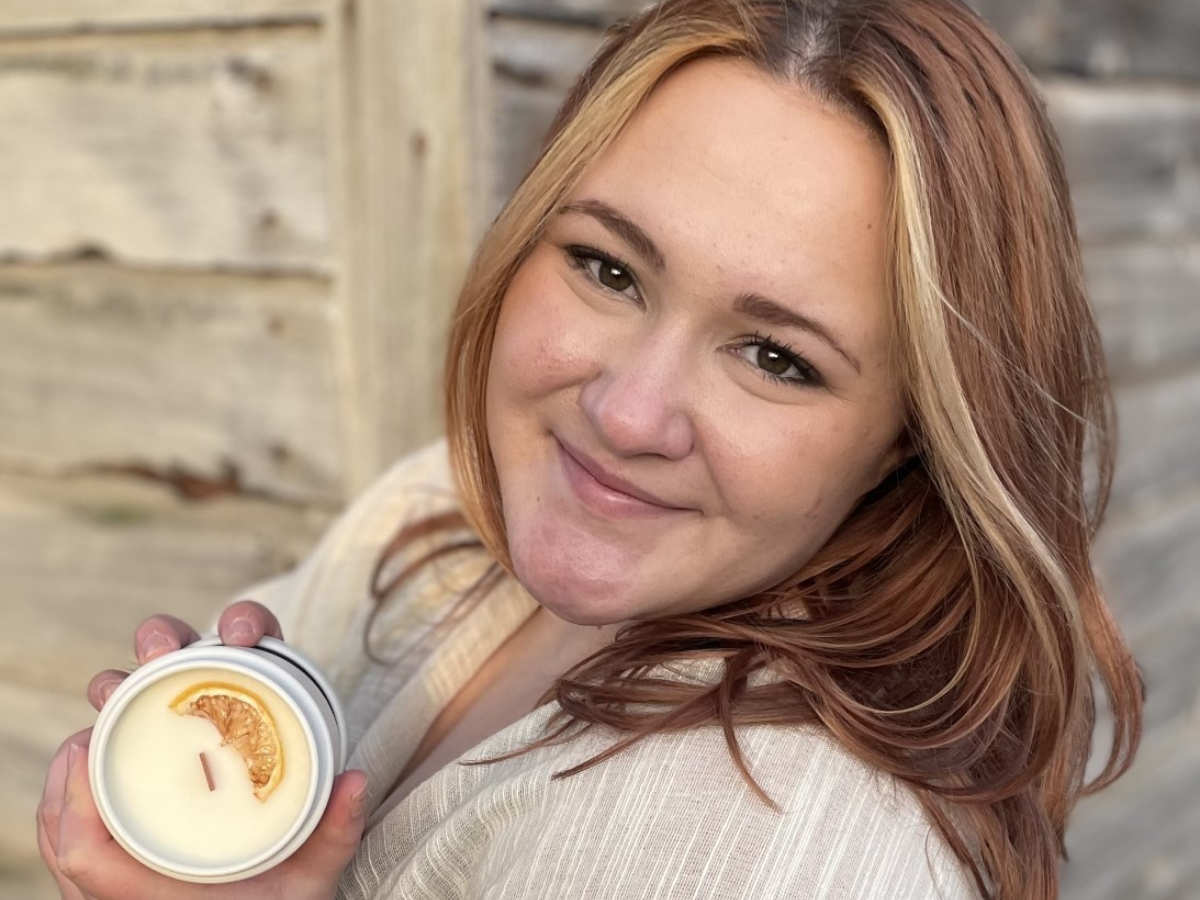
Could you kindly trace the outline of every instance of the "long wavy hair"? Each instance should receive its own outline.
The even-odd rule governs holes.
[[[1140,677],[1096,583],[1089,552],[1106,501],[1112,465],[1111,401],[1098,335],[1086,298],[1074,222],[1060,151],[1035,84],[1016,56],[975,13],[957,0],[667,0],[614,28],[558,112],[542,154],[482,242],[463,289],[452,329],[446,376],[447,436],[465,518],[486,549],[511,576],[500,493],[485,428],[486,375],[501,302],[517,269],[540,239],[548,220],[662,79],[692,59],[721,56],[750,62],[766,75],[828,103],[878,136],[890,155],[890,283],[914,460],[858,506],[814,559],[773,589],[697,613],[627,625],[613,644],[568,671],[548,696],[561,706],[544,741],[560,740],[593,725],[613,726],[625,735],[613,748],[563,776],[598,763],[649,734],[706,724],[722,725],[733,760],[756,791],[738,746],[736,726],[743,723],[808,723],[822,726],[853,754],[911,786],[986,898],[1049,900],[1057,895],[1057,870],[1068,816],[1081,792],[1105,786],[1125,770],[1140,738]],[[1094,783],[1084,786],[1099,681],[1116,723],[1106,765]],[[653,677],[655,665],[699,657],[724,660],[720,683],[698,685]],[[416,538],[454,523],[445,517],[401,530],[379,565]],[[750,679],[769,668],[777,679]],[[381,599],[396,585],[377,585]]]

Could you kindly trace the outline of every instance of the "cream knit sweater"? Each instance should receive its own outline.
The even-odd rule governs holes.
[[[854,758],[816,728],[759,726],[740,729],[740,741],[752,773],[783,811],[772,811],[751,792],[730,760],[720,728],[708,727],[653,737],[576,776],[552,781],[553,775],[609,747],[615,733],[594,729],[568,743],[482,766],[449,765],[418,787],[369,832],[340,882],[339,900],[666,900],[817,900],[976,900],[971,882],[906,788]],[[511,579],[491,593],[472,613],[430,635],[457,595],[485,569],[488,560],[466,554],[426,567],[385,605],[371,629],[371,648],[391,664],[372,663],[362,646],[370,608],[369,579],[381,550],[400,524],[455,505],[443,441],[399,462],[341,518],[309,559],[295,571],[248,593],[277,611],[287,639],[306,650],[325,667],[347,709],[352,766],[369,773],[368,813],[379,806],[437,714],[534,609],[534,601]],[[554,705],[544,705],[464,756],[468,759],[499,756],[537,739]],[[678,678],[712,679],[712,664],[674,672]]]

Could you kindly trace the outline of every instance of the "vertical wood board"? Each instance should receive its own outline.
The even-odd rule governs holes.
[[[542,22],[499,18],[492,21],[488,30],[489,49],[494,75],[495,104],[491,127],[494,135],[494,186],[491,212],[497,212],[540,154],[547,131],[566,93],[600,45],[601,34],[597,31]]]
[[[486,112],[488,105],[482,6],[479,0],[449,0],[415,6],[405,0],[342,0],[330,6],[330,38],[336,73],[334,96],[338,197],[338,297],[344,328],[340,333],[351,488],[361,489],[399,455],[442,431],[442,375],[447,327],[468,262],[480,236],[489,188]]]
[[[215,39],[212,35],[115,37],[60,42],[0,43],[0,170],[6,174],[5,200],[0,206],[0,258],[35,259],[97,253],[141,264],[315,270],[329,267],[325,91],[327,72],[317,29],[299,28],[280,33],[251,32]]]

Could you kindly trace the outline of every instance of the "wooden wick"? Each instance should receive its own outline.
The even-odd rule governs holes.
[[[208,761],[204,752],[200,752],[199,755],[200,760],[208,787],[211,792],[215,790],[215,785]]]

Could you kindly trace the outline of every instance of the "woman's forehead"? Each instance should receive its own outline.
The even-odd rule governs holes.
[[[864,125],[790,85],[783,85],[744,62],[705,59],[683,67],[662,83],[607,150],[597,159],[564,206],[599,201],[627,216],[651,237],[667,263],[692,267],[703,261],[709,278],[725,274],[736,291],[781,292],[881,299],[888,279],[885,227],[889,197],[888,154]]]

